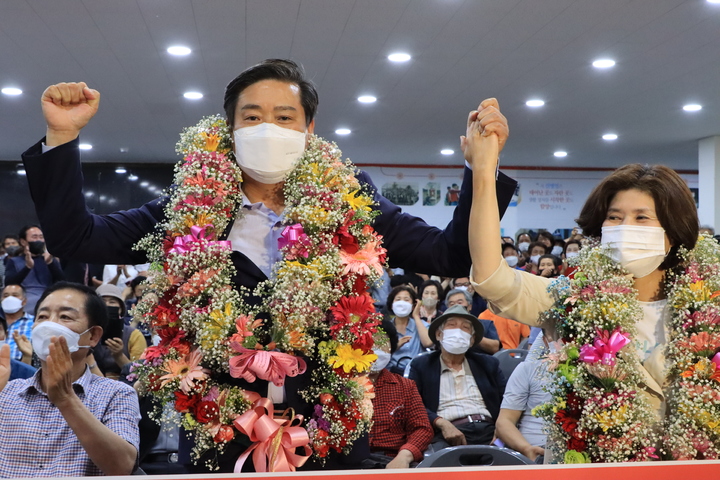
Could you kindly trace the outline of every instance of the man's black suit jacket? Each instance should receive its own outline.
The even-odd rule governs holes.
[[[493,418],[497,420],[505,389],[507,380],[499,367],[499,361],[492,356],[483,353],[468,351],[466,357],[476,383],[481,393],[486,406]],[[415,358],[411,364],[409,377],[415,381],[427,411],[429,419],[432,425],[438,415],[441,367],[440,360],[441,351],[436,351]]]

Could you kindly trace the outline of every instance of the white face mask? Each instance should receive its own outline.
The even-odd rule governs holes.
[[[531,263],[537,265],[541,256],[542,255],[532,255],[530,258]]]
[[[12,314],[16,313],[22,309],[22,300],[13,296],[9,296],[1,301],[2,308],[5,313]]]
[[[422,299],[422,305],[426,307],[431,308],[436,306],[438,302],[438,300],[439,299],[435,298],[426,297]]]
[[[455,354],[464,354],[470,347],[471,334],[470,334],[459,328],[454,328],[443,330],[440,342],[442,346],[448,353]]]
[[[521,252],[525,252],[528,250],[530,243],[528,242],[522,242],[518,244],[518,248]]]
[[[391,354],[382,350],[377,349],[372,351],[379,357],[371,364],[370,368],[370,372],[376,373],[379,372],[387,366],[391,359]]]
[[[507,256],[509,257],[505,257],[505,260],[510,267],[514,267],[517,265],[518,261],[518,257],[516,256]]]
[[[394,314],[398,317],[407,317],[412,311],[413,307],[412,303],[403,300],[399,300],[392,303],[392,310]]]
[[[90,330],[90,328],[79,334],[64,326],[48,320],[40,323],[32,330],[31,339],[33,350],[42,361],[46,360],[49,354],[49,348],[51,341],[51,337],[65,337],[70,354],[82,348],[90,348],[90,346],[79,346],[78,343],[81,336],[85,333]]]
[[[658,268],[665,258],[666,254],[665,247],[665,230],[661,227],[636,226],[628,225],[621,225],[617,226],[602,227],[602,234],[601,243],[608,247],[609,256],[629,272],[636,278],[641,278],[648,275]]]
[[[563,251],[563,248],[560,246],[554,246],[551,251],[551,254],[560,257]]]
[[[304,152],[306,143],[306,132],[300,132],[270,123],[264,123],[257,125],[238,129],[234,131],[235,154],[237,162],[244,174],[263,184],[275,184],[283,181]]]
[[[572,251],[570,252],[566,252],[566,258],[568,258],[568,259],[577,257],[579,254],[579,252]]]
[[[455,289],[463,291],[468,291],[469,289],[469,287],[464,285],[462,286],[456,286]]]

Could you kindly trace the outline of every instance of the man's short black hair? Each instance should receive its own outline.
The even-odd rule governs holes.
[[[0,290],[0,295],[4,292],[7,287],[11,286],[15,286],[20,288],[22,293],[25,298],[27,297],[27,292],[25,287],[20,284],[7,284],[1,289]]]
[[[224,108],[229,126],[233,127],[238,98],[242,91],[251,85],[263,80],[276,80],[297,85],[300,89],[300,98],[308,126],[315,116],[319,99],[317,91],[312,82],[305,77],[304,69],[296,63],[290,60],[278,59],[268,59],[245,70],[241,73],[227,85],[224,98]]]
[[[34,224],[30,224],[28,225],[24,225],[19,232],[18,237],[21,239],[27,240],[26,235],[27,235],[27,231],[32,228],[36,228],[41,229],[39,225]]]
[[[2,245],[4,246],[6,240],[11,239],[17,241],[15,242],[19,242],[19,237],[16,235],[10,234],[8,234],[4,236],[2,240]]]
[[[91,288],[85,285],[71,282],[62,281],[54,284],[47,288],[43,293],[36,305],[34,314],[37,316],[38,310],[47,296],[54,292],[61,290],[73,290],[85,294],[86,299],[85,304],[85,310],[89,326],[100,326],[104,331],[107,327],[108,321],[107,309],[104,300]]]

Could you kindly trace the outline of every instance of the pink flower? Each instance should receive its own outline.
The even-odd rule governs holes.
[[[188,354],[183,360],[175,360],[169,359],[163,364],[162,368],[167,374],[160,377],[161,387],[177,379],[180,379],[180,389],[187,394],[195,387],[195,381],[199,381],[205,379],[209,371],[200,366],[200,362],[202,358],[202,354],[199,349]]]
[[[352,255],[340,249],[341,263],[346,266],[341,274],[346,275],[353,273],[363,275],[370,275],[373,269],[381,276],[383,272],[383,268],[380,257],[385,255],[386,250],[378,245],[378,241],[368,241],[364,247]]]

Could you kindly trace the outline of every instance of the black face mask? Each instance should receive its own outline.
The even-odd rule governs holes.
[[[5,248],[5,250],[8,256],[12,257],[16,256],[20,253],[22,252],[22,247],[18,245],[12,245],[14,246],[9,246]]]
[[[33,255],[41,255],[44,253],[45,249],[45,242],[43,241],[30,241],[32,242],[28,242],[28,248],[32,256]]]

